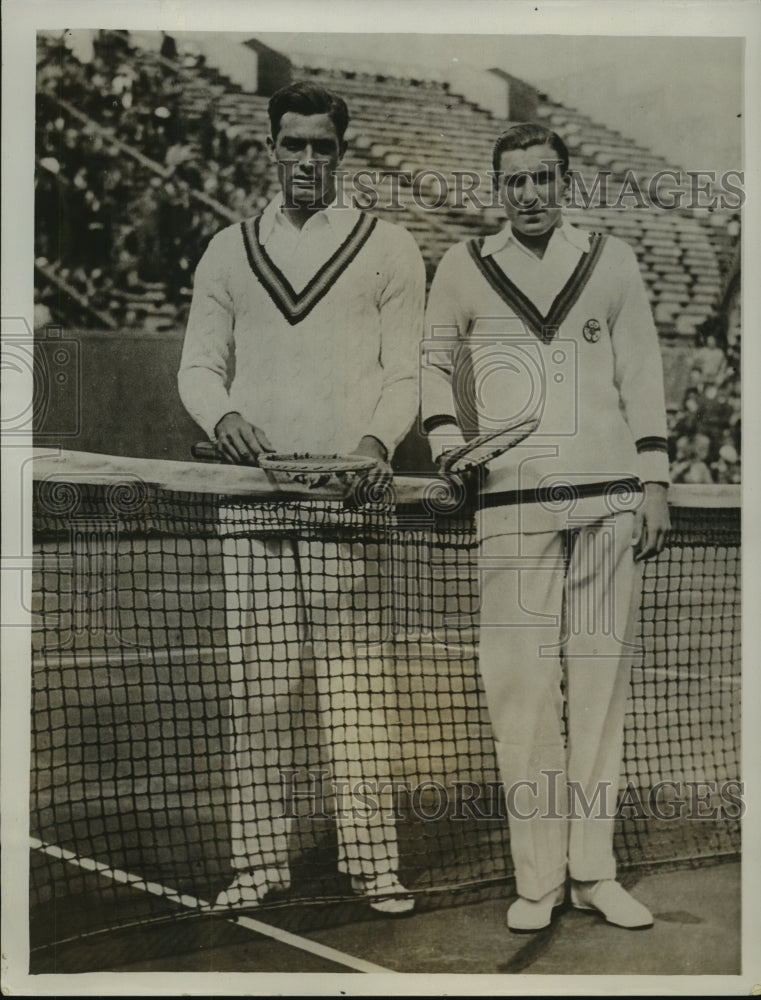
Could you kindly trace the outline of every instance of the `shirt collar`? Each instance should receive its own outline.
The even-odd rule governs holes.
[[[503,229],[496,233],[485,237],[481,251],[481,257],[492,255],[509,246],[514,246],[521,250],[527,250],[513,235],[511,226],[508,222]],[[587,233],[563,220],[560,226],[555,229],[551,237],[551,242],[557,239],[561,239],[583,252],[587,252],[589,248],[589,237]]]
[[[307,222],[304,228],[311,230],[319,227],[328,226],[342,240],[346,238],[356,224],[360,213],[356,209],[345,207],[340,207],[336,200],[330,205],[317,213]],[[282,194],[278,194],[268,204],[262,213],[259,228],[259,239],[264,246],[277,228],[284,226],[294,230],[282,213]]]

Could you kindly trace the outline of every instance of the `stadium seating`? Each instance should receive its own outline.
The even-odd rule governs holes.
[[[39,35],[37,131],[38,188],[36,285],[56,321],[111,328],[134,326],[153,331],[182,328],[188,310],[193,269],[211,235],[224,225],[262,209],[277,187],[262,141],[268,132],[267,97],[242,91],[200,58],[170,58],[136,47],[124,32],[101,32],[92,64],[83,65],[55,39]],[[406,173],[397,187],[402,209],[388,207],[383,196],[372,210],[404,225],[419,243],[430,279],[444,251],[454,242],[499,228],[503,214],[499,208],[482,209],[456,194],[454,174],[476,171],[484,182],[477,195],[487,202],[493,140],[509,123],[452,91],[448,83],[412,71],[404,78],[367,63],[361,70],[293,63],[293,78],[312,79],[342,94],[350,107],[349,150],[343,164],[348,184],[360,169]],[[634,247],[649,293],[669,369],[669,348],[691,343],[720,307],[727,272],[739,237],[739,222],[730,212],[636,207],[631,196],[615,209],[595,204],[577,210],[585,226],[622,237]],[[579,178],[578,194],[591,190],[598,171],[609,171],[608,198],[615,201],[630,170],[635,172],[644,192],[652,174],[674,165],[581,113],[538,92],[536,117],[563,135]],[[434,172],[446,179],[445,197],[438,203],[441,185]],[[100,246],[99,259],[93,260],[92,246]]]

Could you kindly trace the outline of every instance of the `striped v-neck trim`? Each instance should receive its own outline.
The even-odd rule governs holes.
[[[547,314],[543,316],[531,299],[511,281],[491,256],[482,257],[483,237],[468,241],[467,247],[471,258],[491,286],[538,338],[544,342],[549,342],[556,336],[558,329],[578,299],[589,279],[606,241],[606,237],[599,233],[591,233],[589,250],[582,255],[574,270],[553,301]]]
[[[241,228],[247,258],[252,271],[281,313],[292,326],[303,320],[327,294],[343,272],[354,259],[368,240],[377,223],[378,219],[363,213],[346,239],[310,280],[301,292],[296,292],[288,280],[272,261],[261,242],[259,234],[261,217],[242,221]]]

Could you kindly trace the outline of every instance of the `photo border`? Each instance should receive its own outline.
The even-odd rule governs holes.
[[[4,337],[12,320],[25,319],[32,327],[35,34],[37,28],[125,28],[144,30],[248,31],[252,34],[278,31],[371,33],[382,27],[398,32],[435,30],[442,34],[506,33],[515,34],[745,37],[746,43],[745,94],[745,170],[747,202],[744,212],[742,257],[744,330],[742,344],[744,452],[743,585],[743,765],[747,810],[743,828],[742,973],[737,976],[662,976],[398,975],[379,978],[361,975],[178,973],[109,973],[28,976],[28,883],[30,659],[29,631],[22,628],[2,628],[1,835],[3,850],[2,909],[2,988],[7,995],[249,995],[284,994],[419,995],[654,994],[682,992],[691,995],[761,993],[761,825],[760,821],[761,727],[755,725],[761,703],[761,675],[753,653],[761,644],[757,603],[761,532],[752,501],[759,495],[759,472],[753,456],[759,443],[759,395],[747,374],[761,371],[761,338],[753,336],[753,318],[761,314],[761,283],[753,279],[761,262],[759,198],[761,117],[761,6],[758,2],[658,0],[532,3],[497,0],[399,2],[395,0],[332,1],[326,9],[306,0],[218,0],[214,2],[141,0],[130,4],[89,0],[4,0],[2,206],[3,211],[2,310]],[[22,500],[29,477],[30,448],[26,443],[2,442],[3,557],[2,621],[16,620],[19,586],[31,587],[29,572],[20,582],[11,557],[31,552],[31,524]],[[2,413],[13,413],[31,399],[31,373],[3,371]]]

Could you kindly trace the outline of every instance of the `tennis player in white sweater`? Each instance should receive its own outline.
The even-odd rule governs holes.
[[[628,928],[650,926],[652,914],[617,883],[612,828],[623,755],[623,730],[642,561],[660,552],[668,529],[666,424],[661,357],[647,295],[632,249],[619,239],[581,230],[566,220],[561,207],[569,185],[568,151],[559,136],[539,124],[516,125],[498,139],[493,154],[508,223],[498,234],[455,245],[443,257],[430,290],[426,322],[423,416],[435,455],[471,436],[519,418],[539,417],[539,428],[519,446],[493,462],[480,501],[481,585],[480,666],[505,790],[518,897],[508,911],[508,926],[515,931],[533,931],[549,925],[554,909],[564,901],[568,874],[572,906],[600,913],[610,922]],[[566,730],[564,739],[562,673],[565,668]]]
[[[187,410],[231,462],[255,463],[262,450],[370,455],[383,470],[414,420],[418,401],[418,350],[425,295],[424,265],[417,244],[404,229],[337,203],[335,172],[346,150],[347,105],[341,98],[312,83],[296,83],[271,97],[269,153],[277,169],[282,193],[260,215],[217,233],[198,265],[179,375],[180,396]],[[367,780],[380,787],[389,781],[389,746],[382,705],[371,704],[368,688],[357,680],[358,672],[382,672],[373,659],[358,663],[345,635],[373,641],[380,595],[352,597],[381,573],[359,545],[323,542],[318,553],[309,543],[235,537],[224,541],[235,738],[232,766],[232,863],[237,876],[217,900],[220,905],[256,905],[270,890],[290,883],[288,837],[291,826],[283,800],[283,775],[302,762],[302,745],[328,741],[335,784],[348,787]],[[339,868],[350,875],[352,887],[385,913],[407,913],[414,904],[399,881],[396,831],[384,808],[367,815],[338,814]],[[330,570],[316,568],[315,556],[341,573],[340,607],[329,606]],[[302,730],[310,712],[305,686],[315,689],[322,736]],[[255,580],[264,570],[278,577],[263,595]],[[280,580],[290,581],[273,607]]]

